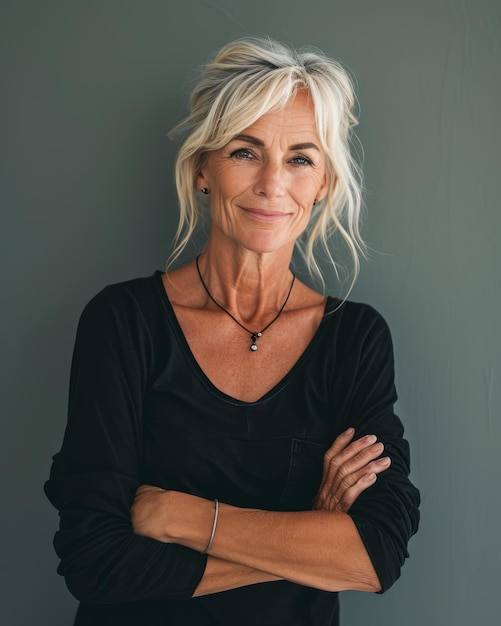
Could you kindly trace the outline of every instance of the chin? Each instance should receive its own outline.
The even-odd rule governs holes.
[[[265,254],[283,251],[288,248],[292,252],[294,248],[294,241],[280,239],[279,241],[276,237],[256,237],[251,240],[242,241],[241,243],[246,249],[259,254]]]

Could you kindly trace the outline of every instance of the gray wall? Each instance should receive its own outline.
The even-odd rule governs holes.
[[[199,62],[233,36],[264,33],[297,45],[314,44],[347,63],[358,77],[362,115],[359,135],[364,143],[368,209],[364,232],[373,252],[365,266],[353,297],[373,303],[387,318],[394,333],[400,397],[398,409],[405,422],[413,453],[413,477],[423,491],[422,528],[410,545],[411,556],[398,583],[384,596],[344,593],[343,625],[397,626],[497,624],[501,552],[499,536],[500,422],[500,255],[499,178],[500,112],[500,4],[498,0],[251,0],[182,0],[174,10],[168,0],[5,0],[1,3],[2,91],[1,137],[2,159],[2,383],[5,387],[0,437],[3,487],[0,623],[12,625],[70,625],[75,605],[57,573],[51,541],[58,517],[41,494],[51,456],[60,444],[64,424],[69,364],[77,318],[85,302],[104,284],[146,274],[163,265],[177,215],[171,174],[175,149],[164,135],[184,109],[189,77]]]

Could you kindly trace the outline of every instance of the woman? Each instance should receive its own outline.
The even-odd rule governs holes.
[[[69,589],[81,600],[75,624],[288,624],[339,624],[338,592],[342,590],[385,591],[399,576],[409,538],[417,530],[419,494],[408,480],[409,456],[400,421],[393,413],[395,396],[391,340],[385,323],[372,308],[322,295],[301,282],[290,269],[294,247],[307,232],[303,245],[308,266],[314,270],[313,244],[335,228],[345,237],[357,266],[359,195],[356,170],[349,152],[354,99],[349,77],[337,63],[311,51],[299,54],[273,41],[243,40],[227,45],[208,66],[191,97],[191,113],[181,128],[188,134],[179,153],[176,175],[181,211],[175,258],[191,238],[202,207],[211,215],[208,243],[196,260],[168,272],[106,288],[87,305],[80,321],[72,368],[68,424],[62,449],[55,457],[46,493],[62,515],[55,545]]]

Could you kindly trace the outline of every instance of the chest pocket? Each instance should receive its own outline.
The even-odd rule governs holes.
[[[323,457],[330,444],[294,438],[290,442],[291,449],[289,470],[280,504],[281,509],[287,511],[310,510],[313,499],[317,493],[322,475]]]

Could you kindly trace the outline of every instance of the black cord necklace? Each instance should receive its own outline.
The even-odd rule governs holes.
[[[251,331],[247,328],[225,308],[214,299],[203,279],[199,266],[199,259],[200,255],[198,255],[195,260],[197,271],[202,285],[209,298],[214,304],[231,318],[237,324],[251,336],[252,343],[250,346],[250,350],[254,352],[258,350],[257,339],[261,337],[264,332],[277,320],[283,311],[289,299],[295,282],[295,274],[291,271],[293,276],[290,287],[285,300],[277,314],[261,331]]]

